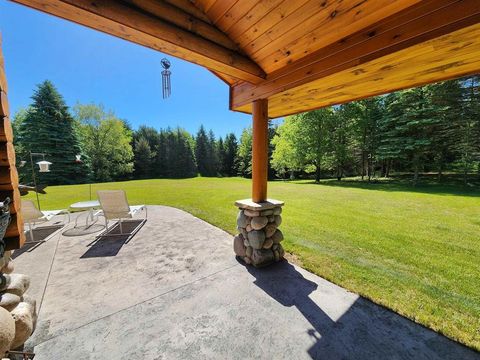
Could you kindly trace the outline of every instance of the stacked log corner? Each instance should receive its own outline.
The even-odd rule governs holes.
[[[0,37],[0,201],[3,201],[8,196],[11,200],[10,210],[11,214],[11,221],[4,238],[7,250],[13,250],[21,247],[25,241],[25,237],[23,229],[23,223],[20,212],[20,195],[18,187],[19,183],[17,170],[15,164],[15,152],[13,144],[13,134],[10,117],[7,95],[8,91],[5,72],[3,55],[1,47],[1,35]]]
[[[250,200],[242,200],[235,203],[239,210],[237,221],[237,227],[239,234],[235,236],[233,245],[235,254],[247,264],[251,264],[257,267],[263,267],[279,261],[284,257],[284,250],[281,244],[283,240],[283,235],[279,227],[282,221],[281,217],[283,202],[272,200],[268,200],[261,203],[255,203]]]

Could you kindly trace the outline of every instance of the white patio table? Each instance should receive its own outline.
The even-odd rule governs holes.
[[[85,226],[78,226],[78,221],[81,216],[78,216],[76,219],[74,228],[71,229],[64,232],[63,235],[70,236],[78,236],[92,233],[97,232],[103,229],[105,225],[96,224],[96,220],[94,218],[94,211],[100,209],[101,206],[98,200],[92,200],[88,201],[83,201],[74,203],[70,205],[69,209],[76,212],[79,211],[87,211],[87,215],[85,219]]]

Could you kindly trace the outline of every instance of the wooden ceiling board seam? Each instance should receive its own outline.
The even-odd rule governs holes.
[[[197,18],[201,20],[210,24],[212,24],[212,23],[208,17],[204,14],[202,10],[195,5],[189,0],[160,0],[162,1],[176,7]]]
[[[207,16],[211,19],[214,24],[216,24],[221,17],[236,4],[239,0],[220,0],[222,1],[217,1],[206,13]]]
[[[234,6],[225,13],[224,16],[219,19],[216,25],[226,33],[228,33],[228,30],[249,12],[258,2],[258,0],[242,0],[237,2]]]
[[[300,59],[325,46],[337,41],[351,33],[358,31],[375,22],[370,19],[380,18],[380,12],[387,14],[385,18],[419,2],[419,0],[405,0],[400,3],[389,0],[390,6],[380,6],[380,1],[369,3],[364,2],[360,5],[369,4],[374,4],[376,11],[371,11],[359,10],[355,13],[351,12],[355,7],[342,8],[338,7],[330,14],[336,14],[334,18],[330,16],[324,17],[321,24],[317,23],[317,27],[313,31],[308,34],[303,35],[283,46],[276,39],[269,47],[274,48],[273,44],[278,45],[277,49],[273,52],[267,48],[250,55],[250,57],[269,73]],[[349,26],[342,26],[336,25],[334,28],[326,29],[332,21],[339,21],[335,19],[342,19],[341,24],[349,24]],[[358,12],[368,14],[358,19]],[[339,5],[343,6],[344,2]],[[354,20],[356,16],[358,20]],[[304,46],[300,46],[303,42]],[[298,49],[302,49],[301,53]]]
[[[221,0],[193,0],[192,3],[204,13],[206,14],[209,9],[214,5],[216,1],[223,1]]]
[[[257,3],[250,11],[229,29],[227,33],[234,42],[249,28],[254,25],[259,21],[265,17],[263,16],[276,6],[276,5],[283,0],[262,0]]]
[[[306,21],[318,15],[320,10],[333,7],[336,3],[333,2],[329,3],[326,1],[320,2],[317,0],[310,0],[298,9],[283,19],[283,21],[273,26],[260,37],[251,43],[245,49],[251,56],[255,56],[259,51],[275,42],[276,40],[294,28],[304,25]]]
[[[249,48],[251,43],[264,34],[274,26],[280,23],[287,17],[310,0],[299,0],[293,1],[289,0],[285,0],[278,5],[278,6],[268,13],[265,17],[269,16],[268,17],[268,21],[264,21],[260,20],[241,35],[238,39],[238,45],[243,48]]]
[[[346,6],[345,3],[329,2],[318,3],[314,0],[306,4],[296,12],[290,15],[289,17],[266,33],[265,38],[260,39],[255,43],[250,45],[249,52],[252,59],[255,58],[263,61],[268,58],[277,51],[289,51],[282,49],[288,44],[290,44],[305,35],[305,29],[310,29],[309,34],[314,30],[330,20],[332,13],[338,13],[339,6]]]
[[[328,57],[335,53],[343,51],[345,44],[351,43],[350,47],[357,45],[356,37],[364,36],[363,42],[367,41],[384,33],[403,26],[407,23],[422,17],[428,16],[431,12],[424,12],[430,5],[441,5],[433,11],[436,11],[460,0],[422,0],[421,7],[413,6],[408,8],[399,13],[393,14],[383,19],[379,22],[372,24],[368,27],[347,36],[332,44],[318,50],[314,53],[310,54],[287,66],[270,73],[267,78],[278,78],[282,76],[288,76],[293,69],[297,70],[302,67],[307,67],[314,63],[318,62],[319,59]],[[399,22],[400,18],[404,18],[407,20]],[[331,47],[339,49],[330,50]],[[395,25],[390,26],[391,22]]]

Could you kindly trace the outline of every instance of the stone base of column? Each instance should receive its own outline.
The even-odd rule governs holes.
[[[235,206],[239,207],[239,213],[237,217],[237,227],[239,234],[235,236],[233,245],[235,254],[246,263],[254,265],[256,267],[262,267],[280,261],[284,255],[284,250],[280,243],[283,239],[283,234],[278,228],[282,221],[281,215],[284,202],[272,199],[259,203],[254,202],[250,199],[240,200],[235,202]]]
[[[21,347],[30,336],[34,330],[37,318],[36,309],[36,302],[25,293],[29,286],[30,280],[28,276],[20,274],[13,273],[14,269],[13,263],[10,256],[12,252],[8,251],[0,259],[0,358],[4,357],[6,351],[13,350]]]

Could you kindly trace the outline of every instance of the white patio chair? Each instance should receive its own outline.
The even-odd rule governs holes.
[[[55,216],[61,214],[65,214],[68,218],[68,222],[70,222],[70,214],[66,209],[46,211],[42,211],[38,210],[32,200],[27,200],[21,199],[21,212],[24,222],[28,224],[28,229],[30,236],[30,242],[41,242],[46,240],[34,241],[33,229],[34,225],[38,223],[46,222],[50,220]],[[48,228],[55,227],[57,226],[45,226],[41,228]],[[65,220],[64,223],[65,226]]]
[[[126,235],[130,238],[134,236],[147,220],[147,209],[145,205],[129,206],[125,191],[121,190],[97,190],[97,196],[101,206],[102,212],[100,215],[105,217],[105,231],[98,235],[98,237]],[[123,232],[122,222],[126,222],[126,219],[132,219],[137,212],[142,210],[145,210],[145,218],[130,232]],[[118,220],[118,222],[120,233],[115,233],[109,234],[108,220]]]

